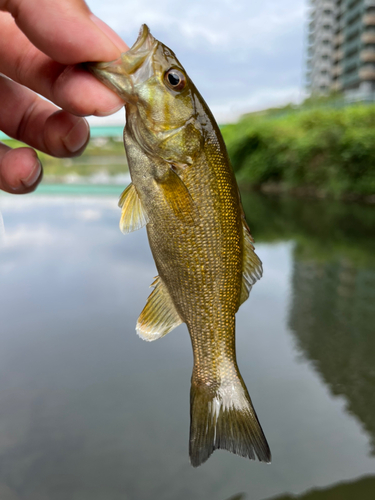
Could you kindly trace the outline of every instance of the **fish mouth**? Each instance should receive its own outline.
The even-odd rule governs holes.
[[[143,24],[141,28],[137,39],[133,46],[128,51],[121,54],[119,59],[109,62],[90,62],[84,63],[84,67],[109,88],[114,91],[126,102],[131,102],[135,99],[134,90],[134,85],[148,79],[152,74],[152,70],[151,57],[155,50],[158,44],[157,40],[152,36],[147,25]]]

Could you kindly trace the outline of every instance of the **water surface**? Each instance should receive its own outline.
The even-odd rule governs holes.
[[[184,324],[156,343],[144,343],[135,333],[136,320],[145,303],[156,272],[144,229],[124,237],[118,229],[119,213],[117,201],[121,187],[107,188],[104,193],[91,186],[89,192],[51,188],[23,197],[0,195],[5,231],[0,250],[0,499],[5,500],[79,500],[126,499],[205,500],[289,498],[292,494],[307,498],[373,498],[375,491],[375,331],[375,207],[263,197],[256,194],[243,194],[243,202],[265,273],[237,315],[237,345],[239,365],[272,450],[273,464],[267,465],[246,460],[223,451],[216,451],[206,464],[194,470],[188,461],[189,399],[192,353],[188,333]]]

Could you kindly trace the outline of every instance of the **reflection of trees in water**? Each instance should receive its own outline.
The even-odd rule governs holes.
[[[284,197],[266,197],[258,193],[250,193],[242,192],[241,196],[246,215],[255,243],[293,240],[299,243],[298,251],[309,255],[313,260],[325,261],[343,257],[362,266],[375,267],[375,205],[347,204],[333,201],[300,199]]]
[[[322,489],[315,489],[299,496],[292,495],[294,496],[285,495],[273,498],[272,500],[349,500],[373,500],[375,488],[375,476],[368,476],[352,482],[339,483],[339,484]]]
[[[256,193],[242,193],[243,206],[256,243],[264,241],[294,241],[293,300],[290,315],[290,325],[297,339],[299,347],[307,359],[311,360],[334,395],[343,395],[347,401],[347,409],[359,418],[371,437],[372,453],[375,454],[375,207],[370,205],[350,204],[321,200],[305,200],[283,197],[266,197]]]
[[[328,385],[333,394],[344,396],[348,402],[347,409],[359,418],[371,436],[372,452],[375,453],[375,282],[375,269],[358,268],[345,259],[322,262],[301,258],[296,247],[292,284],[293,284],[293,300],[289,320],[291,328],[297,337],[298,345],[303,353],[313,364]]]

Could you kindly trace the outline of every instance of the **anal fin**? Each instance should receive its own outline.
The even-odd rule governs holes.
[[[141,228],[148,223],[148,218],[145,212],[138,194],[133,183],[132,183],[123,191],[118,204],[121,209],[122,207],[122,213],[120,221],[120,229],[125,234],[132,232]]]
[[[253,239],[252,238],[248,227],[244,218],[242,222],[244,251],[243,258],[243,265],[242,282],[240,300],[240,305],[247,300],[253,285],[262,277],[263,270],[261,261],[254,251]]]
[[[150,285],[155,287],[151,293],[143,310],[138,319],[136,329],[139,336],[146,341],[152,341],[162,337],[168,333],[183,322],[180,317],[165,286],[160,277],[156,277],[155,281]]]

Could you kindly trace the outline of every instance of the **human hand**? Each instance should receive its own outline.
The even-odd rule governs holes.
[[[107,25],[92,14],[83,0],[0,0],[0,130],[34,148],[56,157],[72,157],[81,154],[89,140],[89,128],[86,120],[81,116],[90,115],[104,116],[119,110],[124,104],[116,94],[107,89],[92,76],[77,65],[87,61],[110,61],[118,58],[129,47]],[[23,194],[34,190],[42,177],[41,165],[34,150],[27,147],[13,150],[0,142],[0,189],[17,194]],[[57,105],[42,99],[37,92]]]

